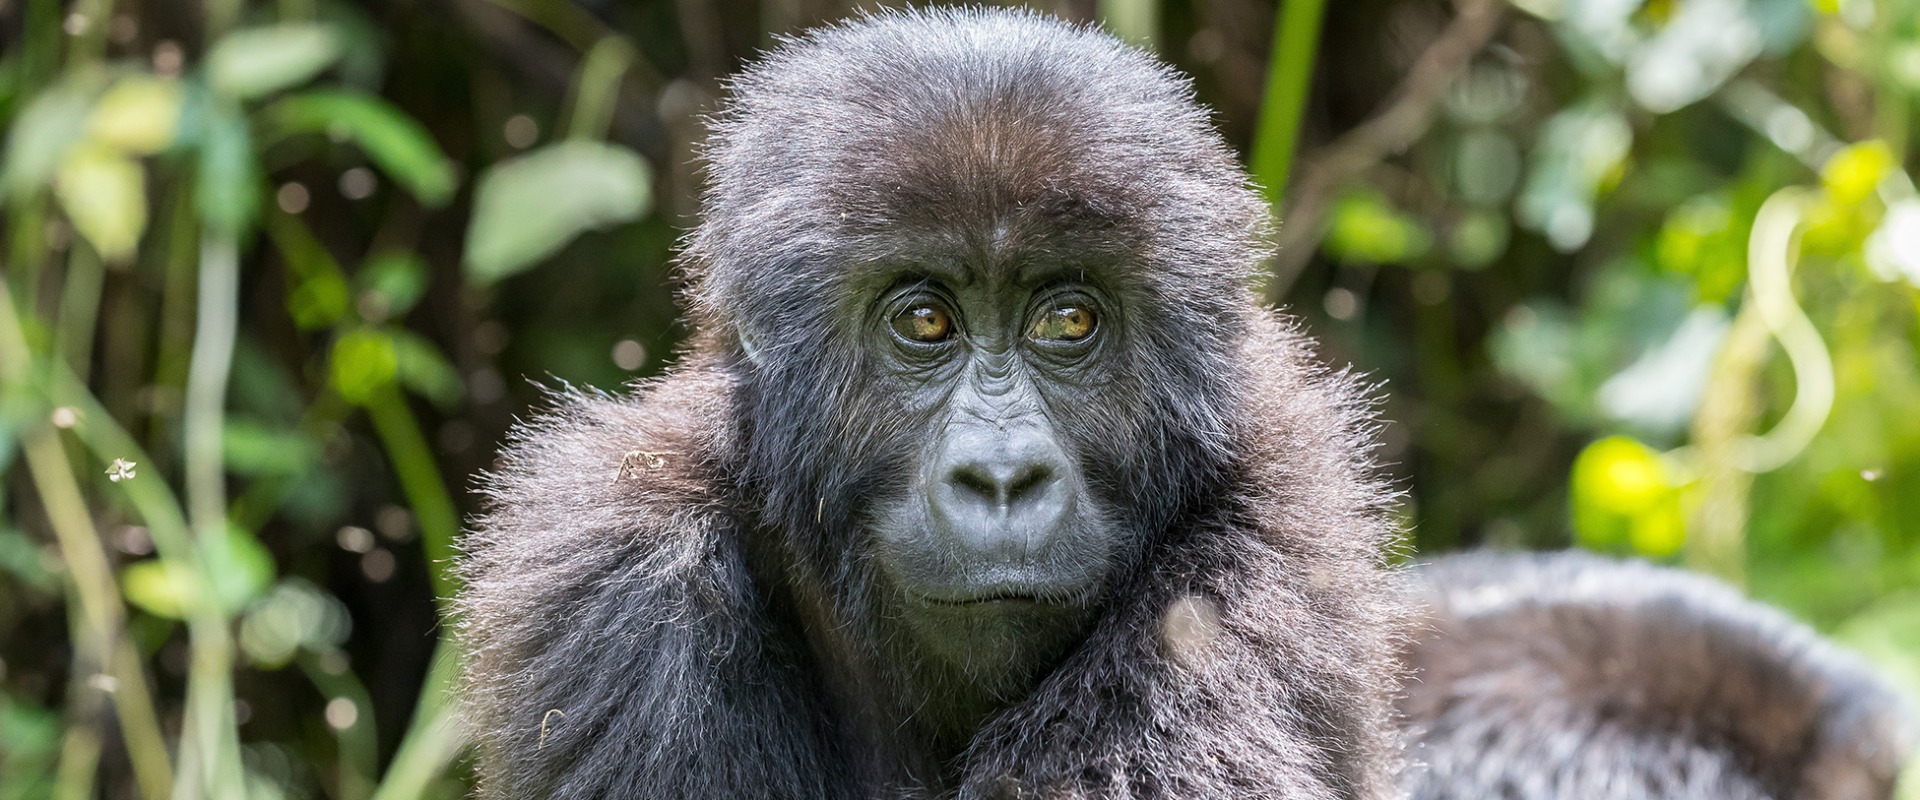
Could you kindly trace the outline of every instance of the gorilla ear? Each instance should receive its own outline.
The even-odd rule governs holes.
[[[749,361],[756,367],[765,367],[764,352],[760,335],[746,320],[739,320],[735,326],[736,334],[741,346],[742,350]]]

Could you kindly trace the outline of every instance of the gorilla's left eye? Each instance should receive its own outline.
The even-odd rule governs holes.
[[[951,316],[943,308],[928,304],[915,304],[896,314],[891,323],[895,333],[908,340],[921,343],[935,343],[944,341],[953,335],[954,327]]]
[[[1098,321],[1093,310],[1086,306],[1063,304],[1047,308],[1034,321],[1027,332],[1030,338],[1041,341],[1066,342],[1075,342],[1085,339],[1093,333]]]

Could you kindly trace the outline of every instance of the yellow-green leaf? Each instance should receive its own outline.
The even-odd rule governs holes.
[[[183,92],[177,80],[141,75],[122,80],[101,97],[89,118],[88,135],[94,142],[137,155],[149,155],[163,150],[172,143],[178,126]]]
[[[398,360],[392,339],[384,333],[376,330],[363,329],[347,332],[337,340],[333,348],[331,364],[331,377],[334,388],[343,398],[356,404],[367,404],[382,389],[394,381],[398,368]]]
[[[147,220],[144,174],[140,165],[120,152],[94,145],[83,145],[72,150],[62,160],[55,173],[55,192],[76,230],[107,260],[116,262],[131,259]]]
[[[121,573],[122,590],[129,602],[149,613],[169,619],[183,619],[197,599],[197,583],[190,569],[164,559],[152,559],[128,565]]]

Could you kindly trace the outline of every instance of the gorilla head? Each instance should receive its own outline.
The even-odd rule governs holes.
[[[943,693],[1010,695],[1057,658],[1152,537],[1184,511],[1218,496],[1230,472],[1237,343],[1254,312],[1249,287],[1266,213],[1176,74],[1106,36],[1025,13],[886,16],[822,32],[765,60],[740,80],[710,147],[711,179],[704,221],[689,249],[702,325],[741,354],[741,444],[751,455],[741,480],[770,539],[760,558],[819,616],[811,624],[874,622],[874,640],[899,644],[896,661],[921,664]]]

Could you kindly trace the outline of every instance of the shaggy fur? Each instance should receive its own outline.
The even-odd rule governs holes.
[[[872,16],[788,43],[739,80],[710,146],[710,192],[687,252],[698,335],[677,369],[622,396],[565,393],[548,414],[518,429],[487,485],[489,509],[466,538],[459,632],[470,648],[467,694],[480,737],[482,793],[493,798],[628,798],[1375,798],[1395,795],[1399,748],[1390,715],[1398,579],[1381,562],[1392,532],[1381,507],[1393,495],[1371,477],[1367,403],[1350,377],[1321,370],[1293,326],[1258,307],[1250,288],[1262,256],[1266,211],[1178,75],[1104,35],[1021,11],[932,11]],[[1011,682],[961,674],[950,688],[990,700],[977,724],[957,732],[933,724],[906,677],[920,669],[876,607],[868,511],[905,491],[898,462],[928,430],[904,410],[859,344],[871,319],[864,305],[889,266],[957,254],[987,273],[1039,260],[1081,264],[1116,296],[1122,325],[1104,356],[1119,365],[1094,402],[1055,421],[1101,506],[1138,532],[1083,638],[1062,642],[1052,669]]]
[[[1819,640],[1812,631],[1718,583],[1689,573],[1575,553],[1547,556],[1482,554],[1449,558],[1420,569],[1431,614],[1430,624],[1409,651],[1414,673],[1402,706],[1414,730],[1407,783],[1420,800],[1885,800],[1916,734],[1898,699],[1860,665]]]

